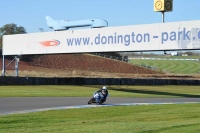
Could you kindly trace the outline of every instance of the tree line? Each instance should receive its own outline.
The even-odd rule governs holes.
[[[0,48],[2,48],[3,42],[3,35],[7,35],[18,34],[26,34],[27,33],[26,29],[22,26],[17,26],[17,24],[11,23],[10,24],[6,24],[1,27],[0,30]]]
[[[0,49],[2,49],[3,43],[3,35],[7,35],[20,34],[25,34],[27,33],[26,29],[22,26],[18,26],[17,24],[11,23],[10,24],[6,24],[1,27],[0,28]],[[29,61],[30,61],[31,58],[37,56],[35,55],[30,55],[32,56],[28,55],[29,56],[22,55],[24,56],[19,56],[20,60]],[[14,56],[7,56],[4,58],[10,59],[14,58]]]

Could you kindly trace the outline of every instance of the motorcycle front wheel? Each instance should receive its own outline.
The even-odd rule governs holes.
[[[93,98],[91,98],[89,102],[88,103],[88,104],[92,104],[94,100],[95,102],[95,99]]]

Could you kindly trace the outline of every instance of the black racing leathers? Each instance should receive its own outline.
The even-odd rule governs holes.
[[[104,95],[102,92],[103,89],[99,89],[101,90],[96,91],[102,93],[103,97],[104,96],[101,100],[102,103],[105,102],[108,94],[108,91],[106,90]]]

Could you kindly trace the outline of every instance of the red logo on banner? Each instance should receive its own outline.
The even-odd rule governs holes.
[[[58,46],[60,43],[60,41],[56,40],[50,40],[52,41],[48,41],[38,42],[44,46],[48,47],[51,46]]]

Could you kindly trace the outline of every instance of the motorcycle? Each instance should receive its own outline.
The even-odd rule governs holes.
[[[101,104],[105,102],[105,100],[103,100],[103,96],[102,93],[98,92],[94,92],[93,96],[88,102],[88,104],[96,103],[97,104]],[[106,98],[107,100],[107,98],[109,95],[109,93]],[[99,101],[97,100],[100,99]]]

